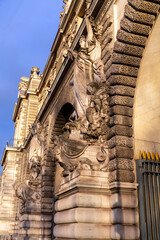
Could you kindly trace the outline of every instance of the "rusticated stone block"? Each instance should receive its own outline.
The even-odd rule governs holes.
[[[110,68],[109,68],[106,73],[107,79],[111,74],[115,75],[113,74],[120,74],[128,76],[136,77],[138,73],[138,69],[139,68],[130,66],[119,64],[112,64]]]
[[[117,125],[130,126],[131,128],[132,124],[132,118],[131,118],[127,116],[117,115],[113,115],[115,116],[110,117],[110,121],[109,124],[110,126]]]
[[[52,186],[43,186],[42,189],[42,191],[54,191],[54,187]]]
[[[111,239],[110,232],[110,230],[111,226],[103,224],[99,224],[97,225],[93,224],[81,223],[72,223],[70,224],[60,224],[55,226],[54,229],[54,236],[59,239],[81,239],[92,239],[96,240],[101,239]]]
[[[127,225],[131,224],[133,225],[138,223],[138,212],[134,209],[126,209],[116,208],[111,211],[111,223],[114,224],[127,224]]]
[[[132,33],[144,35],[148,36],[151,29],[151,27],[143,24],[136,23],[131,21],[126,18],[123,18],[120,23],[121,28],[128,31],[128,32],[132,32]]]
[[[139,35],[133,34],[134,33],[129,33],[121,29],[119,31],[118,29],[117,35],[117,39],[124,42],[132,44],[141,46],[145,46],[147,39],[147,37]]]
[[[134,169],[134,164],[132,160],[130,159],[124,159],[118,158],[116,159],[110,160],[108,164],[108,169],[109,171],[120,170],[128,170],[133,171]]]
[[[141,59],[141,58],[133,56],[126,55],[114,52],[112,55],[112,62],[115,63],[124,64],[134,66],[139,67]]]
[[[116,146],[129,147],[129,148],[133,147],[133,139],[129,137],[123,136],[115,136],[111,138],[108,142],[109,148],[112,148]]]
[[[46,159],[49,161],[45,161],[44,164],[44,166],[49,167],[55,167],[56,166],[56,162],[50,161],[49,160],[50,159]]]
[[[117,146],[117,147],[110,149],[109,150],[109,155],[110,159],[118,158],[133,159],[134,152],[132,148],[123,147]]]
[[[118,95],[127,96],[134,97],[135,89],[132,87],[120,85],[115,85],[117,86],[111,86],[110,91],[110,95]]]
[[[116,84],[129,86],[134,87],[136,86],[136,79],[135,77],[120,75],[111,75],[108,79],[108,83],[109,81],[110,85],[116,85]]]
[[[112,210],[114,208],[137,208],[138,204],[138,200],[136,195],[134,191],[134,193],[125,193],[119,192],[121,193],[117,192],[119,193],[114,193],[111,195],[110,202]]]
[[[52,181],[53,183],[54,179],[54,174],[49,176],[43,175],[42,177],[43,181]]]
[[[116,125],[112,127],[111,130],[110,136],[113,137],[115,135],[126,136],[131,137],[133,134],[133,129],[131,127],[125,126]]]
[[[52,186],[52,188],[54,184],[53,181],[43,181],[42,183],[42,187],[45,186]]]
[[[132,116],[133,114],[133,108],[126,106],[116,105],[112,107],[111,106],[110,113],[111,115],[115,115],[115,114],[127,116]]]
[[[53,196],[50,198],[42,198],[41,202],[44,203],[53,203]]]
[[[114,51],[121,53],[128,54],[134,56],[142,57],[142,54],[144,50],[144,48],[142,47],[137,46],[125,43],[124,43],[117,41],[116,41],[114,45]]]
[[[132,97],[126,96],[114,95],[116,96],[111,96],[110,101],[110,106],[116,105],[120,105],[125,106],[133,107],[134,99]]]
[[[125,16],[126,16],[133,21],[142,23],[152,25],[155,19],[155,16],[150,14],[147,14],[143,12],[140,12],[135,9],[128,4],[125,6],[125,10],[124,12]]]
[[[135,179],[135,175],[133,171],[127,170],[116,170],[114,171],[109,173],[109,180],[110,184],[112,182],[126,182],[133,183]]]
[[[121,224],[115,224],[117,225],[112,225],[111,230],[111,239],[117,240],[121,239],[130,240],[135,240],[139,239],[140,235],[139,228],[134,225],[130,226],[126,226]]]
[[[40,229],[41,228],[50,229],[51,227],[51,223],[49,222],[38,222],[35,220],[36,221],[31,220],[33,221],[26,221],[21,223],[20,226],[21,227],[22,226],[24,228],[31,228],[32,225],[32,228],[36,229],[35,230],[39,228]]]
[[[155,3],[147,1],[135,0],[137,1],[133,0],[128,0],[128,1],[134,8],[143,12],[151,13],[156,14],[158,13],[159,9],[159,5]]]
[[[42,198],[52,198],[53,196],[53,192],[45,191],[46,192],[42,192]]]

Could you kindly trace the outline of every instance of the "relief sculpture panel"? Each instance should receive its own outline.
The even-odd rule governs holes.
[[[109,102],[109,94],[110,88],[106,80],[104,72],[104,65],[101,59],[101,46],[100,41],[102,30],[102,25],[97,26],[94,20],[90,15],[89,8],[88,10],[89,4],[88,2],[85,14],[85,18],[87,34],[86,36],[81,36],[79,43],[80,47],[77,52],[69,48],[65,57],[70,57],[71,59],[75,59],[74,64],[74,79],[73,83],[74,87],[75,105],[74,103],[75,110],[66,124],[63,129],[63,134],[59,136],[54,135],[53,144],[54,142],[53,153],[55,158],[63,169],[63,177],[71,176],[75,170],[81,171],[79,170],[85,169],[95,171],[108,171],[107,167],[109,159],[107,137],[109,133],[109,125],[108,127],[110,113]]]

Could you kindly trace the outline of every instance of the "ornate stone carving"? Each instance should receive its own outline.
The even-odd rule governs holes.
[[[27,180],[23,182],[15,182],[13,186],[15,190],[16,196],[24,202],[22,203],[29,202],[39,202],[41,198],[40,191],[39,192],[41,185],[41,157],[37,155],[37,152],[35,151],[33,156],[29,159],[29,180]]]
[[[107,137],[110,128],[108,127],[110,111],[109,104],[109,96],[110,88],[105,80],[103,63],[101,59],[101,48],[99,39],[100,37],[101,27],[97,27],[87,11],[85,18],[87,27],[87,37],[82,36],[80,40],[80,48],[78,52],[73,51],[69,48],[67,55],[75,59],[74,79],[75,97],[75,109],[74,120],[72,115],[72,119],[64,126],[62,135],[53,137],[53,153],[55,158],[63,169],[63,177],[66,177],[73,173],[75,170],[79,171],[86,169],[93,171],[108,171],[107,167],[109,159]]]
[[[75,100],[75,106],[77,118],[83,116],[86,112],[87,107],[88,109],[89,104],[89,100],[90,98],[88,93],[87,95],[87,87],[88,87],[90,83],[94,82],[98,84],[104,82],[105,80],[104,69],[104,65],[101,59],[101,48],[100,39],[102,31],[102,27],[101,25],[97,26],[94,21],[93,18],[89,17],[88,9],[85,16],[85,17],[87,32],[87,37],[83,36],[81,37],[79,42],[80,46],[80,48],[78,52],[73,51],[72,49],[68,49],[68,54],[66,55],[72,57],[70,58],[75,58],[74,73],[74,78]]]
[[[14,185],[15,195],[16,193],[17,198],[21,199],[23,203],[31,201],[32,202],[39,202],[41,198],[40,194],[36,191],[30,187],[29,187],[27,182],[25,183],[15,182]]]

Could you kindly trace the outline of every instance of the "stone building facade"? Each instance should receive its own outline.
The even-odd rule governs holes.
[[[60,12],[60,25],[44,70],[41,75],[38,67],[32,67],[30,77],[22,77],[18,87],[18,100],[14,107],[13,120],[15,124],[15,134],[13,143],[6,146],[1,162],[3,169],[0,198],[0,235],[6,236],[11,233],[15,239],[47,240],[78,239],[141,239],[140,230],[138,200],[138,187],[135,160],[139,158],[139,151],[150,152],[159,160],[159,154],[160,137],[159,133],[160,85],[158,81],[160,60],[160,33],[159,0],[69,0],[64,2],[64,12]]]

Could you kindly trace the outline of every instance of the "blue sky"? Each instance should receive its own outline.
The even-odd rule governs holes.
[[[42,73],[48,58],[52,44],[56,35],[58,29],[60,12],[62,11],[63,0],[0,0],[0,159],[1,159],[6,142],[14,136],[14,124],[12,121],[12,116],[15,102],[17,102],[18,86],[21,76],[29,76],[32,66],[39,67]],[[2,172],[2,168],[0,168],[0,173]]]

